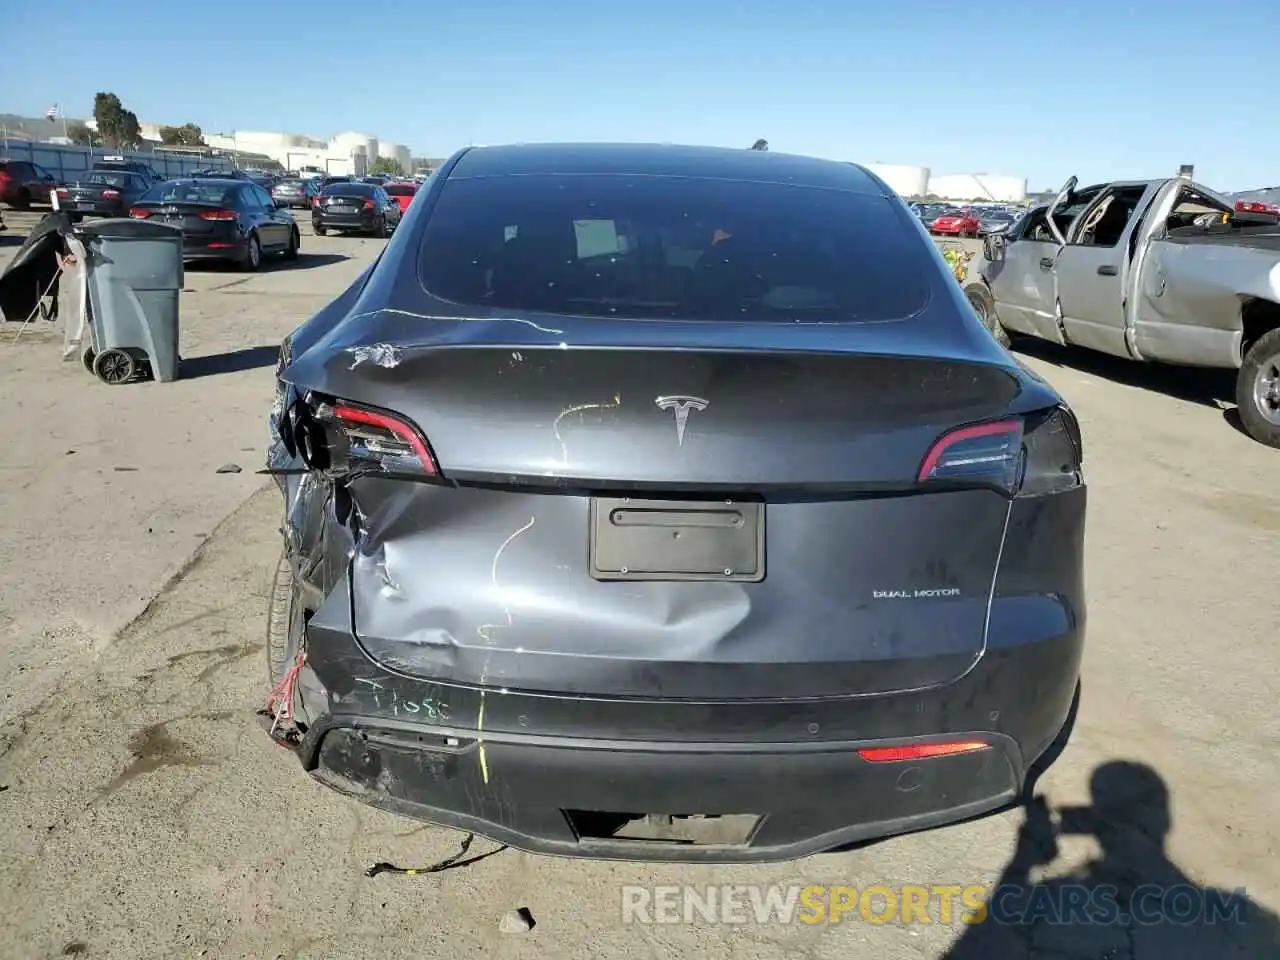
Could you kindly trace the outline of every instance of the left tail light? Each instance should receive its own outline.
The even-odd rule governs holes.
[[[1032,496],[1069,490],[1083,483],[1082,467],[1083,451],[1078,424],[1073,414],[1064,406],[1037,414],[960,427],[946,433],[935,442],[924,459],[917,478],[922,483],[950,482],[977,483],[994,486],[1014,496]]]
[[[102,195],[104,199],[114,199],[120,197],[119,191],[112,189],[105,189]]]
[[[60,197],[65,197],[69,196],[70,192],[66,187],[57,187],[55,193]]]
[[[335,475],[347,475],[357,473],[375,473],[423,478],[440,478],[438,465],[425,437],[417,427],[399,415],[338,401],[319,406],[298,438],[301,455],[309,468]]]

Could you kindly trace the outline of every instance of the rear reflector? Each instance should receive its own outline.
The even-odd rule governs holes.
[[[925,759],[970,753],[988,749],[990,745],[983,741],[965,740],[900,746],[858,749],[858,754],[862,759],[871,762],[893,762]]]

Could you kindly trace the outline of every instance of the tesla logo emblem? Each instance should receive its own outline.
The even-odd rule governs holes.
[[[690,412],[694,410],[701,411],[705,410],[709,404],[707,400],[689,396],[660,396],[655,399],[656,404],[660,409],[673,411],[675,419],[678,443],[682,447],[686,427]]]

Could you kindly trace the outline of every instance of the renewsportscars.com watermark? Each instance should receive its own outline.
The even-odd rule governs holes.
[[[1243,888],[1229,892],[1186,885],[1142,885],[1122,897],[1118,886],[1061,883],[1052,886],[986,885],[873,886],[754,886],[750,885],[668,886],[622,886],[621,907],[623,924],[830,924],[853,921],[874,924],[1031,924],[1146,925],[1239,924],[1245,922],[1247,898]]]

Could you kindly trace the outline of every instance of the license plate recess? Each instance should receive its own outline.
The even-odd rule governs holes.
[[[736,581],[757,582],[764,579],[764,503],[738,500],[700,501],[596,497],[591,500],[589,557],[592,578],[609,581]]]

